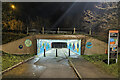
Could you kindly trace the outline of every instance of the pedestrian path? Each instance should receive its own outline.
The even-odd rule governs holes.
[[[101,78],[103,80],[106,78],[110,79],[111,80],[111,79],[114,80],[116,77],[110,75],[103,71],[99,68],[97,67],[93,64],[86,60],[81,57],[77,58],[75,58],[69,59],[74,66],[74,67],[77,71],[79,74],[81,78],[87,78],[85,79],[90,78],[98,78],[96,79]]]
[[[74,71],[71,67],[68,62],[68,60],[63,52],[65,50],[59,49],[58,50],[58,57],[56,57],[56,50],[54,49],[52,49],[46,52],[46,56],[45,58],[43,54],[39,55],[35,58],[34,59],[27,62],[13,69],[8,72],[6,72],[3,76],[3,78],[7,78],[7,79],[8,80],[9,80],[8,78],[25,78],[25,79],[28,78],[62,78],[60,79],[64,78],[62,79],[68,78],[73,79],[77,79],[77,77]]]
[[[69,56],[69,53],[67,49],[63,49],[63,51],[66,55],[67,57],[68,56],[69,62],[70,61],[72,63],[73,69],[74,67],[77,72],[80,78],[82,78],[86,79],[91,78],[91,79],[96,78],[96,79],[101,78],[102,80],[106,78],[111,79],[109,80],[113,79],[112,80],[116,79],[116,77],[110,75],[103,71],[99,68],[97,67],[93,64],[86,60],[82,57],[75,53],[71,51],[70,50],[70,57],[69,57],[68,54]]]
[[[59,49],[57,50],[58,54],[57,52],[58,57],[56,57],[56,49],[52,49],[46,52],[46,57],[44,57],[44,54],[41,54],[37,56],[32,60],[28,61],[28,62],[21,65],[15,68],[10,71],[5,73],[3,76],[3,78],[67,78],[76,79],[78,78],[76,74],[72,68],[69,64],[68,61],[72,62],[73,65],[77,72],[80,76],[81,79],[86,79],[91,78],[91,79],[95,78],[93,79],[103,78],[103,80],[106,78],[109,78],[109,80],[113,79],[114,80],[115,77],[114,77],[110,75],[106,74],[107,73],[102,71],[93,64],[84,59],[79,55],[71,51],[70,52],[70,58],[69,55],[69,51],[70,50],[62,48],[64,49]]]

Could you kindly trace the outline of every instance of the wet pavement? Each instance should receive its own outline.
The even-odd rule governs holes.
[[[3,78],[77,78],[77,77],[75,73],[68,63],[68,59],[66,58],[65,53],[68,57],[68,49],[58,49],[58,57],[56,57],[56,49],[52,49],[46,52],[46,57],[43,57],[43,54],[36,56],[36,58],[34,58],[34,59],[27,62],[11,70],[10,71],[3,74]],[[72,58],[76,58],[80,55],[74,54],[76,53],[71,52],[71,56]]]

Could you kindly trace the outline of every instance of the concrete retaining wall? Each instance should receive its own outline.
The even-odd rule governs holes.
[[[107,43],[104,42],[94,38],[82,35],[35,35],[33,36],[29,36],[15,41],[2,45],[2,51],[3,51],[10,54],[36,54],[37,52],[37,39],[81,39],[82,41],[82,47],[81,54],[91,55],[92,54],[105,54],[105,49],[107,49]],[[25,43],[26,39],[30,39],[32,41],[32,45],[30,47],[26,47]],[[87,42],[91,42],[93,46],[92,48],[88,49],[86,46],[86,44]],[[21,49],[20,50],[19,45],[23,45],[23,48]]]
[[[26,37],[12,42],[10,42],[6,44],[2,45],[2,51],[3,51],[10,54],[32,54],[36,53],[37,46],[36,48],[37,44],[36,46],[36,38],[33,36],[28,36],[30,37]],[[32,45],[29,47],[28,48],[25,44],[26,39],[30,39],[32,41]],[[22,45],[23,47],[21,50],[19,47],[19,45]]]
[[[104,42],[99,40],[92,37],[88,37],[84,38],[86,39],[85,47],[84,54],[88,55],[97,54],[105,54],[105,50],[107,49],[108,51],[108,44]],[[88,42],[91,42],[93,46],[92,48],[88,49],[86,46],[87,41]],[[119,46],[118,51],[120,54],[120,48]]]
[[[15,41],[7,43],[7,44],[2,45],[2,51],[3,51],[10,54],[36,54],[37,52],[37,39],[79,39],[84,38],[84,35],[32,35],[34,36],[29,36]],[[30,47],[26,47],[25,42],[28,38],[29,39],[32,41],[32,45]],[[22,45],[23,47],[21,50],[19,47],[19,45]]]
[[[107,43],[104,42],[97,39],[91,37],[87,37],[86,39],[86,43],[89,42],[91,42],[93,46],[94,47],[88,48],[85,46],[85,49],[84,54],[90,55],[95,54],[105,54],[105,49],[107,49],[107,45],[108,47]]]

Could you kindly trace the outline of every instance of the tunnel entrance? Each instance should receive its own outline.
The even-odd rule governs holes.
[[[67,42],[52,42],[52,48],[67,48]]]
[[[73,52],[78,54],[81,55],[81,38],[80,40],[76,39],[72,39],[60,40],[46,39],[37,39],[37,55],[43,54],[45,52],[54,48],[55,49],[60,49],[64,48],[69,49]]]

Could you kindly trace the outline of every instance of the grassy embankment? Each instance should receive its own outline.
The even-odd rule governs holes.
[[[18,63],[27,59],[35,55],[26,54],[26,55],[12,55],[12,54],[7,54],[7,53],[2,52],[2,59],[1,60],[2,60],[2,71]],[[20,39],[20,38],[26,37],[27,35],[22,33],[18,34],[17,33],[12,33],[12,32],[4,32],[2,33],[2,44],[8,43],[9,42],[17,40],[17,39]],[[0,58],[1,58],[1,57]]]
[[[20,33],[20,34],[8,32],[3,32],[2,35],[2,44],[3,44],[16,40],[27,36],[27,34]]]
[[[4,52],[2,52],[2,71],[14,65],[27,59],[35,55],[33,54],[27,54],[21,55],[17,55],[13,54],[15,55],[11,54],[8,54]]]
[[[120,75],[120,72],[118,68],[120,68],[120,54],[119,56],[118,63],[116,63],[116,61],[112,59],[110,61],[110,65],[107,64],[107,57],[108,59],[107,55],[103,54],[104,55],[99,55],[95,54],[97,55],[83,55],[83,57],[87,60],[91,62],[101,69],[102,70],[108,73],[109,74],[110,74],[117,77]],[[118,66],[118,64],[119,64],[119,65]]]

